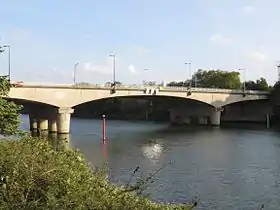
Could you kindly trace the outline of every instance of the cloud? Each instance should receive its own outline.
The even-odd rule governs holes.
[[[256,61],[267,61],[268,59],[268,55],[265,53],[258,51],[253,51],[255,52],[248,53],[247,56],[252,59]]]
[[[136,74],[137,72],[134,66],[135,65],[130,64],[128,67],[129,72],[132,74]]]
[[[139,46],[135,46],[133,50],[134,50],[135,53],[144,54],[149,52],[149,50],[147,48]]]
[[[232,40],[230,38],[223,35],[219,33],[215,33],[217,34],[213,34],[210,38],[209,40],[214,43],[225,45],[227,45],[232,43]]]
[[[248,15],[252,14],[256,12],[256,10],[253,6],[247,5],[245,6],[244,6],[241,8],[241,12],[246,15]]]

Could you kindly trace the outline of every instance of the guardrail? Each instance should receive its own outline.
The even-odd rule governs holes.
[[[133,85],[116,85],[116,90],[129,90],[127,89],[135,90],[156,89],[160,91],[181,92],[191,91],[192,92],[202,92],[223,93],[231,93],[240,94],[244,93],[244,91],[240,89],[238,90],[229,89],[209,88],[195,88],[183,87],[165,86],[161,86],[159,85],[155,86]],[[113,88],[109,85],[91,84],[93,85],[84,85],[62,84],[21,84],[20,87],[25,88],[31,87],[32,88],[71,88],[76,89],[74,88],[83,89],[111,89]],[[246,95],[247,94],[263,94],[268,95],[269,93],[270,92],[266,91],[245,90]]]

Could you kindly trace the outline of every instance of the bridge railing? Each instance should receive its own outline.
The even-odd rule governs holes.
[[[162,86],[158,85],[152,86],[138,85],[136,84],[128,85],[118,84],[120,85],[116,85],[116,89],[122,90],[125,89],[137,90],[152,89],[157,89],[160,91],[177,91],[175,92],[184,91],[200,92],[225,93],[233,93],[240,94],[245,92],[241,89],[237,90],[230,89],[208,88],[196,88],[169,86]],[[83,85],[85,84],[75,84],[77,85],[71,84],[23,84],[19,87],[28,88],[26,87],[39,88],[69,88],[90,89],[112,89],[111,85],[89,84]],[[246,95],[247,94],[270,94],[268,93],[270,92],[266,91],[245,90]]]

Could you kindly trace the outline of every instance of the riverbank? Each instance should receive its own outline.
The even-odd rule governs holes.
[[[190,209],[191,206],[154,203],[147,198],[136,194],[137,190],[131,186],[124,188],[110,184],[106,178],[105,170],[97,169],[92,170],[80,153],[71,149],[65,150],[54,150],[49,142],[45,139],[26,137],[16,141],[7,139],[0,141],[0,205],[2,209],[36,209],[40,208],[49,209]]]

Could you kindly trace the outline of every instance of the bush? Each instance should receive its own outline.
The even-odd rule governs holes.
[[[79,152],[71,150],[63,151],[57,151],[53,150],[50,144],[45,140],[28,137],[22,139],[17,141],[13,140],[6,140],[0,141],[0,205],[1,209],[190,209],[190,207],[185,205],[167,205],[154,203],[145,197],[140,197],[132,192],[127,192],[122,188],[113,185],[109,183],[103,170],[92,170]]]

